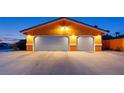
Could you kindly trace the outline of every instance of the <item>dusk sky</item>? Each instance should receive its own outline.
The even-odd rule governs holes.
[[[27,28],[40,24],[46,22],[56,19],[58,17],[0,17],[0,43],[1,41],[4,42],[14,42],[18,41],[18,39],[26,38],[25,37],[25,35],[21,34],[20,31]],[[86,23],[90,25],[96,25],[100,28],[107,30],[111,31],[110,32],[110,34],[114,35],[115,32],[121,32],[119,33],[124,34],[124,18],[120,17],[115,17],[117,18],[113,17],[70,17],[73,19],[77,20],[77,21]]]

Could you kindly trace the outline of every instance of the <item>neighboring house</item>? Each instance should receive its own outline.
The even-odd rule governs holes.
[[[57,18],[59,19],[42,24],[26,29],[20,32],[27,35],[26,41],[27,41],[26,45],[27,47],[27,51],[77,51],[75,50],[82,51],[101,51],[102,49],[102,39],[101,35],[106,34],[107,34],[107,32],[97,27],[91,26],[87,24],[79,22],[70,18]]]

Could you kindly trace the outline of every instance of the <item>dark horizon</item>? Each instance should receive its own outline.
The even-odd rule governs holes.
[[[25,35],[19,32],[22,30],[36,25],[44,23],[49,21],[54,20],[59,17],[0,17],[0,41],[7,42],[15,42],[19,40],[20,39],[25,39]],[[97,25],[100,28],[105,30],[109,30],[111,35],[116,35],[113,33],[118,32],[120,32],[120,34],[124,34],[124,17],[69,17],[80,22],[84,22],[85,23],[93,26]]]

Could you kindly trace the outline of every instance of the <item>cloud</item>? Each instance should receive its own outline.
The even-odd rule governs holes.
[[[15,43],[22,39],[23,39],[25,38],[21,36],[23,35],[19,35],[8,33],[4,33],[6,34],[0,34],[0,44],[1,42],[8,43]]]
[[[0,37],[0,42],[9,43],[15,43],[19,41],[21,39],[19,39],[12,37],[7,37],[3,36],[5,37]]]
[[[4,36],[15,36],[12,34],[4,34]]]
[[[2,43],[2,40],[0,40],[0,43]]]

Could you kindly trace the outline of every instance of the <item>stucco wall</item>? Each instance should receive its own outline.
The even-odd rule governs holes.
[[[26,41],[26,50],[28,51],[32,51],[33,49],[33,40],[34,36],[28,35],[27,34]]]
[[[102,36],[100,35],[96,36],[94,36],[95,42],[95,50],[97,51],[101,51],[102,49]]]

